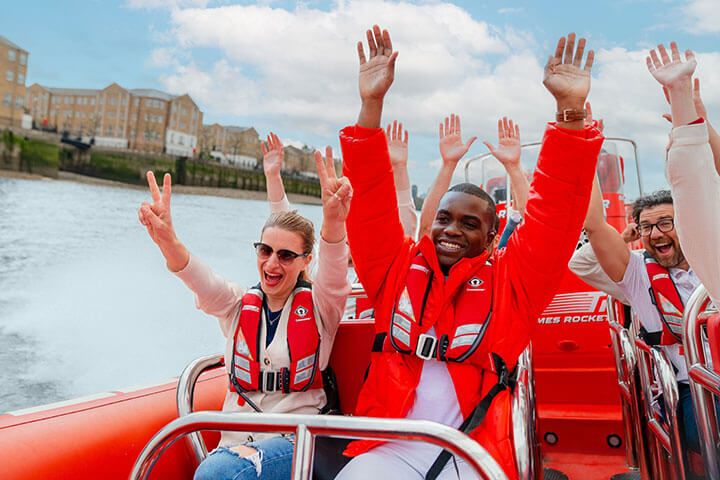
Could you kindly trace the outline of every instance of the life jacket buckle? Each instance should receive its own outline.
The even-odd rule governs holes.
[[[438,339],[433,336],[425,334],[419,334],[417,344],[415,352],[416,356],[424,360],[430,360],[436,356],[437,350]]]
[[[267,393],[272,393],[279,390],[278,381],[278,374],[274,371],[260,371],[260,377],[259,388],[262,392]]]

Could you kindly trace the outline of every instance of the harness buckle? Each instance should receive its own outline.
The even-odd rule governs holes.
[[[277,383],[277,373],[273,371],[260,371],[260,390],[266,393],[270,393],[274,392],[279,389]]]
[[[424,360],[430,360],[436,356],[437,350],[438,339],[430,335],[425,334],[421,334],[418,336],[418,340],[415,352],[416,356]]]

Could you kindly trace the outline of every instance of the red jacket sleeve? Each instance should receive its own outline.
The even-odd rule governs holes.
[[[511,322],[522,322],[511,326],[509,331],[528,333],[514,338],[510,336],[499,338],[495,348],[507,352],[506,360],[514,361],[529,340],[534,319],[541,313],[558,288],[577,243],[587,211],[597,160],[604,138],[598,129],[588,127],[583,130],[566,130],[550,124],[546,130],[530,190],[524,221],[510,237],[507,248],[498,252],[497,263],[500,280],[497,284],[501,289],[498,307],[514,310],[507,318],[512,318]],[[519,337],[525,337],[524,343]]]
[[[383,129],[368,129],[358,126],[351,126],[343,129],[340,133],[340,142],[344,160],[343,165],[343,174],[349,178],[353,188],[353,196],[347,221],[347,228],[351,254],[358,276],[366,291],[371,302],[375,303],[378,293],[382,291],[384,282],[394,262],[407,256],[401,253],[408,251],[412,243],[405,240],[402,226],[399,218],[394,180],[385,135]]]

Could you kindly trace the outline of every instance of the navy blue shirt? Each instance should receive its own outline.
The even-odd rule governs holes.
[[[276,312],[271,312],[266,305],[265,310],[266,316],[265,314],[266,322],[265,324],[266,328],[266,348],[270,345],[276,333],[280,318],[282,313],[282,309]]]

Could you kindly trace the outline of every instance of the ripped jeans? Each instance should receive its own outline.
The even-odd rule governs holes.
[[[294,447],[290,438],[278,436],[264,440],[244,444],[255,449],[256,453],[249,457],[242,457],[236,452],[226,447],[220,447],[212,451],[195,472],[194,480],[290,480]]]

